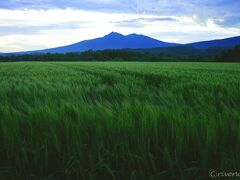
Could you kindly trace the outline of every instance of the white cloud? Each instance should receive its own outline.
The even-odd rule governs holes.
[[[104,12],[81,10],[74,10],[69,8],[67,9],[49,9],[45,10],[27,9],[12,10],[0,9],[0,52],[10,52],[31,50],[48,48],[52,47],[61,46],[77,42],[79,41],[103,36],[109,32],[114,31],[126,34],[134,33],[143,34],[165,41],[183,43],[217,38],[221,38],[238,35],[240,34],[240,29],[234,28],[224,28],[215,24],[213,19],[209,19],[204,23],[199,23],[195,16],[165,16],[144,14],[130,13]],[[112,0],[102,0],[107,2]]]

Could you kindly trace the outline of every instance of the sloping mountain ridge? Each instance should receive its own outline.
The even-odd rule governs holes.
[[[189,51],[191,55],[194,54],[196,55],[202,52],[209,54],[214,54],[217,52],[219,52],[225,48],[231,48],[236,45],[240,44],[240,36],[223,39],[214,40],[198,42],[195,43],[181,44],[172,43],[160,41],[147,36],[135,34],[125,35],[127,36],[114,32],[99,38],[88,40],[83,41],[73,44],[65,46],[41,50],[22,52],[0,54],[1,55],[9,55],[34,54],[57,53],[78,53],[90,50],[94,50],[119,49],[134,49],[132,50],[141,49],[145,49],[142,51],[150,52],[157,54],[167,52],[167,53],[180,55],[182,54],[187,55]]]
[[[223,39],[212,40],[208,41],[204,41],[193,43],[186,44],[187,46],[191,46],[199,49],[206,49],[212,47],[226,47],[231,48],[239,44],[240,44],[240,36],[236,36],[236,37],[227,38]]]
[[[36,51],[22,52],[20,52],[20,54],[25,53],[32,53],[30,54],[37,53],[62,53],[77,52],[81,52],[89,50],[95,50],[114,49],[120,49],[131,48],[129,49],[135,48],[133,49],[140,48],[145,48],[164,47],[168,47],[180,45],[178,44],[165,42],[154,39],[143,35],[133,34],[127,35],[125,36],[121,34],[114,32],[111,33],[103,37],[90,40],[87,40],[76,43],[71,45],[54,48]]]

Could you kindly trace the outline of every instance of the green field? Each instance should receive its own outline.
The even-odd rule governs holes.
[[[202,63],[136,63],[123,62],[91,63],[23,62],[21,63],[0,63],[0,179],[80,179],[103,180],[114,179],[118,180],[161,179],[207,179],[209,170],[213,169],[231,172],[239,171],[240,163],[240,64]]]

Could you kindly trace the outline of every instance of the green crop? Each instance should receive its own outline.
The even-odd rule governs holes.
[[[239,171],[240,163],[240,64],[204,63],[160,63],[114,62],[101,63],[73,62],[69,63],[45,62],[26,62],[24,63],[0,63],[0,179],[81,179],[85,180],[114,179],[118,180],[161,179],[205,179],[209,178],[208,172],[212,169],[234,172]]]

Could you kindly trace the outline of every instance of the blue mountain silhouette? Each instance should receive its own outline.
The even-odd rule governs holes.
[[[97,50],[112,49],[116,49],[137,48],[144,48],[165,47],[176,46],[180,44],[178,44],[165,42],[154,39],[143,35],[133,34],[127,35],[125,36],[121,34],[114,32],[111,33],[103,37],[90,40],[87,40],[76,43],[71,45],[54,48],[50,49],[35,51],[27,52],[30,53],[60,53],[77,52],[81,52],[89,50]]]
[[[238,37],[233,37],[224,39],[220,39],[216,40],[206,41],[199,42],[187,44],[185,45],[190,46],[200,49],[205,49],[213,47],[226,47],[231,48],[239,44],[240,44],[240,36],[236,36]]]
[[[147,36],[135,34],[125,35],[120,34],[116,32],[111,32],[111,33],[102,37],[94,39],[82,41],[77,43],[65,46],[48,49],[24,52],[10,53],[11,54],[30,54],[53,53],[62,53],[81,52],[89,50],[94,50],[117,49],[147,49],[165,47],[165,48],[177,46],[190,46],[198,49],[219,48],[229,48],[233,47],[238,44],[240,44],[240,36],[229,38],[217,40],[205,41],[193,43],[185,44],[179,44],[160,41]]]

